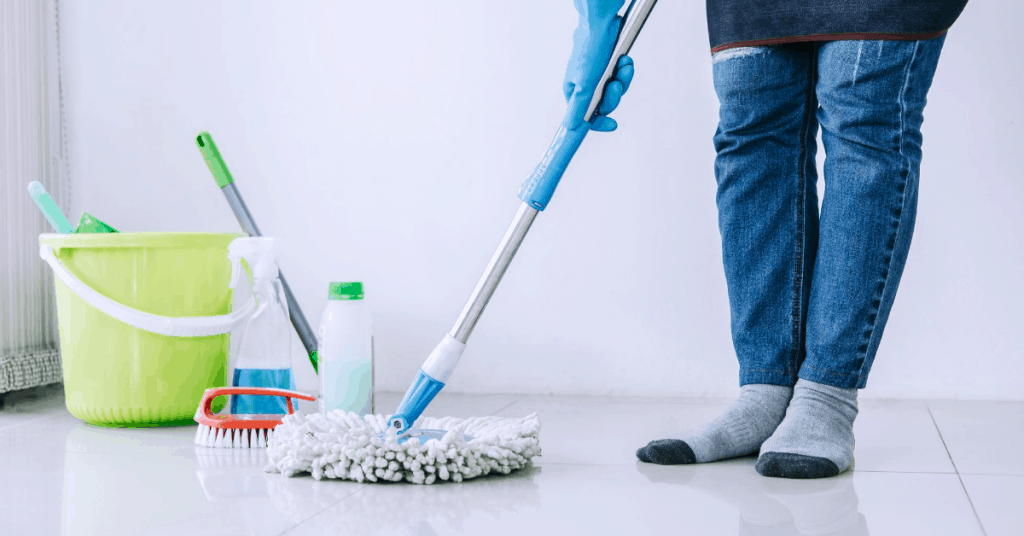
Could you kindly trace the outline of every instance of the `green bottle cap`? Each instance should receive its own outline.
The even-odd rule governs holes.
[[[359,300],[364,298],[362,282],[332,282],[329,286],[329,300]]]

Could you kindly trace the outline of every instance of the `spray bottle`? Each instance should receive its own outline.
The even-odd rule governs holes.
[[[288,309],[275,259],[273,238],[260,237],[235,239],[229,246],[229,257],[233,269],[231,285],[234,289],[243,273],[242,260],[247,265],[251,276],[251,290],[257,301],[257,307],[253,314],[237,331],[238,341],[231,345],[234,353],[230,358],[233,370],[232,387],[263,387],[295,390],[294,379],[291,372],[292,331]],[[284,397],[233,395],[230,408],[232,414],[281,414],[288,413]]]

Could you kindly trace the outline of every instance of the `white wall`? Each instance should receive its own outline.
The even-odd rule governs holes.
[[[211,131],[264,233],[280,238],[280,263],[307,315],[316,324],[331,280],[364,280],[376,323],[378,387],[403,391],[418,365],[451,325],[517,206],[516,190],[544,150],[564,110],[560,87],[575,17],[570,1],[473,2],[469,1],[329,2],[65,1],[60,8],[75,217],[84,209],[125,231],[164,230],[238,231],[237,224],[192,142],[199,130]],[[620,131],[587,139],[548,210],[542,214],[482,320],[448,389],[452,391],[648,395],[730,395],[738,391],[714,200],[713,146],[718,104],[713,92],[703,2],[661,2],[633,51],[637,66],[636,82],[617,114]],[[1015,26],[1024,10],[1016,0],[972,2],[950,33],[928,102],[917,231],[906,272],[865,397],[1024,398],[1024,327],[1022,146],[1024,38]],[[312,378],[296,350],[300,388]]]

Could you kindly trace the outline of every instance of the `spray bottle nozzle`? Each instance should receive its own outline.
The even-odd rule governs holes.
[[[248,237],[234,239],[229,246],[228,254],[232,269],[230,286],[234,289],[243,272],[242,259],[246,262],[254,280],[267,280],[277,277],[278,271],[275,259],[273,238],[263,237]]]

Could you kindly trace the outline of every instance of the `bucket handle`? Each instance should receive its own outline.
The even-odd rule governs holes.
[[[252,315],[256,308],[255,297],[251,298],[240,310],[224,315],[185,317],[166,317],[138,310],[115,301],[101,294],[69,272],[54,254],[53,245],[43,244],[40,248],[40,256],[52,268],[54,275],[64,283],[69,289],[95,308],[116,319],[134,327],[162,335],[182,337],[200,337],[228,333]]]

